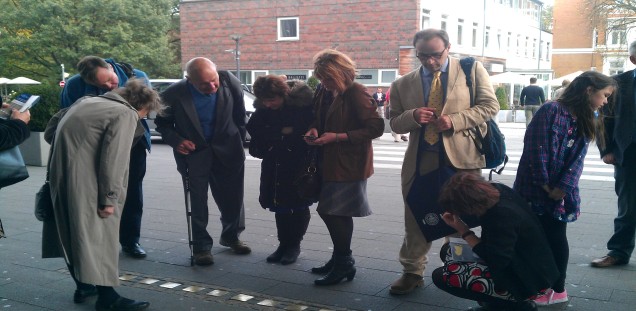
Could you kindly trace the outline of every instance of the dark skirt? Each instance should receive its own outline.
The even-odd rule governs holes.
[[[322,214],[352,217],[364,217],[372,214],[367,198],[366,192],[367,184],[366,180],[351,182],[323,182],[319,202],[317,209],[317,213]]]

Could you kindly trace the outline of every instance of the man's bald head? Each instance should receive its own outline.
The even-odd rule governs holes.
[[[216,69],[216,65],[209,59],[202,57],[196,57],[186,63],[186,77],[191,84],[200,92],[207,95],[216,93],[219,87],[219,76]]]

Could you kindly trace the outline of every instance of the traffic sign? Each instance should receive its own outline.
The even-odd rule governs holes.
[[[66,81],[62,80],[59,82],[59,86],[62,87],[64,87],[65,86],[65,82]]]

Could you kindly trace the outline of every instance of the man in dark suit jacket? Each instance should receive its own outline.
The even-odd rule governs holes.
[[[211,252],[213,241],[206,228],[208,223],[207,191],[209,186],[221,214],[222,231],[219,244],[229,247],[237,254],[247,254],[251,252],[250,248],[238,239],[244,228],[244,166],[245,156],[242,143],[245,137],[245,110],[241,82],[228,71],[217,71],[215,64],[207,58],[197,57],[186,63],[186,78],[168,87],[161,95],[166,107],[164,115],[156,118],[157,131],[161,133],[163,140],[173,147],[178,170],[184,179],[189,176],[192,217],[192,233],[194,258],[196,265],[208,265],[213,263]]]
[[[632,70],[612,77],[619,83],[619,92],[614,95],[614,106],[607,105],[603,109],[604,116],[605,136],[601,139],[596,139],[602,159],[605,163],[614,165],[615,173],[615,190],[618,196],[618,213],[614,221],[614,233],[607,244],[608,252],[606,256],[593,260],[591,264],[594,267],[606,267],[627,264],[635,247],[636,225],[636,169],[636,125],[635,90],[634,85],[636,78],[636,71]],[[629,60],[636,65],[636,40],[629,45]]]

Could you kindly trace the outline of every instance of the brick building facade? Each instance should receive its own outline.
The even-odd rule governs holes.
[[[236,71],[235,54],[225,51],[235,49],[235,41],[229,37],[233,34],[242,34],[239,41],[241,78],[244,83],[251,83],[256,76],[268,73],[292,75],[301,78],[311,76],[312,57],[323,48],[335,48],[351,56],[357,64],[360,82],[369,85],[388,85],[397,77],[399,46],[411,45],[412,35],[419,29],[418,1],[377,0],[373,1],[345,0],[302,1],[296,0],[238,0],[231,1],[209,0],[205,1],[182,1],[180,8],[183,63],[195,56],[208,56],[221,68]],[[281,19],[297,23],[296,38],[289,39],[281,36]],[[295,32],[292,26],[291,35]]]
[[[393,80],[419,66],[412,45],[412,37],[419,30],[430,27],[445,29],[449,34],[451,42],[451,55],[455,57],[475,56],[484,63],[486,69],[493,74],[511,70],[523,74],[539,76],[544,80],[551,79],[550,54],[552,35],[539,30],[538,23],[542,3],[536,0],[448,0],[436,2],[425,0],[236,0],[182,0],[180,6],[182,51],[182,64],[197,56],[206,56],[216,62],[219,68],[236,71],[236,42],[231,35],[241,34],[239,42],[241,80],[249,85],[257,76],[265,74],[283,74],[304,80],[312,75],[312,57],[323,48],[334,48],[347,54],[357,63],[358,73],[357,81],[371,88],[379,86],[388,87]]]
[[[630,42],[636,40],[636,31],[632,31],[634,24],[629,27],[612,27],[612,23],[620,22],[625,17],[606,12],[594,12],[594,6],[587,0],[556,0],[554,4],[553,13],[554,22],[553,35],[554,46],[552,59],[555,76],[562,76],[577,71],[595,70],[610,75],[619,73],[635,68],[628,60],[627,48]]]

